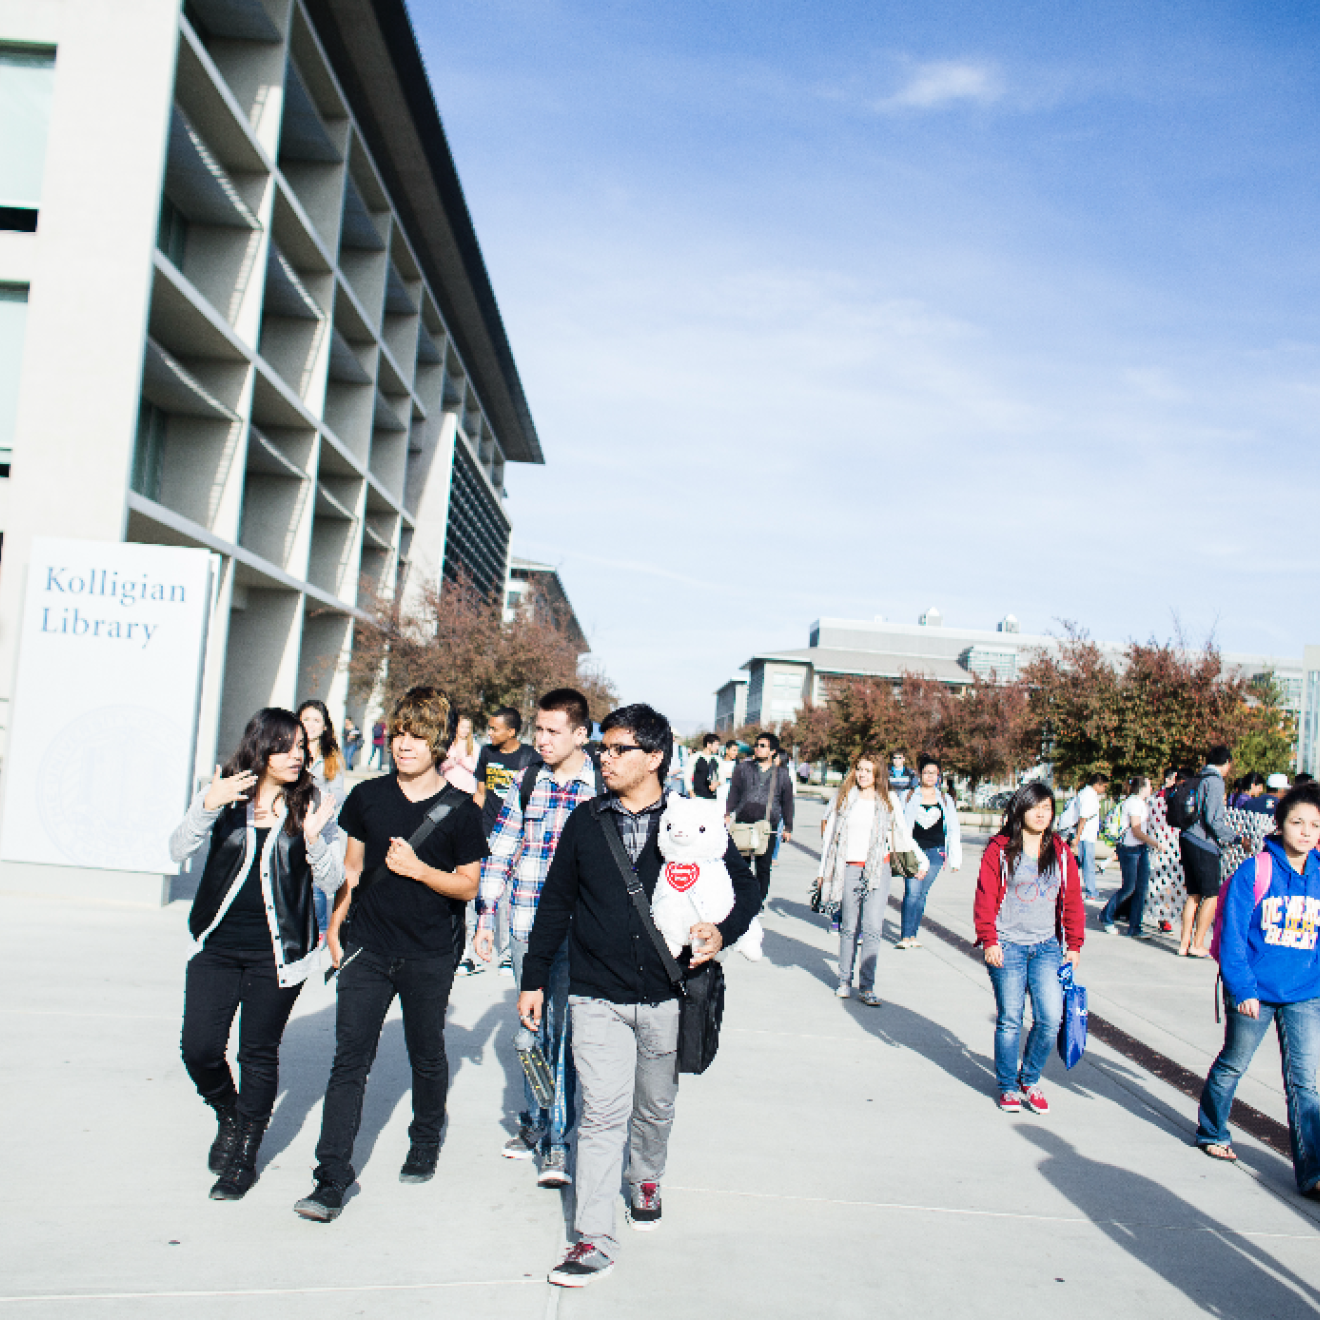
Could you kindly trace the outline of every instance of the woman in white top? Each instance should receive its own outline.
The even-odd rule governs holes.
[[[866,750],[857,757],[844,780],[825,824],[819,885],[821,907],[829,912],[841,905],[839,979],[836,996],[849,998],[860,936],[859,997],[866,1005],[880,1006],[874,990],[877,955],[882,942],[884,915],[892,880],[890,853],[915,849],[911,833],[899,805],[882,774],[889,758]],[[930,867],[922,856],[922,875]]]
[[[441,774],[455,787],[466,793],[475,793],[477,785],[475,774],[480,752],[475,740],[473,722],[468,716],[460,716],[457,722],[454,740],[441,767]]]
[[[904,795],[904,814],[918,848],[923,852],[930,868],[923,876],[907,878],[902,908],[901,937],[896,946],[900,950],[920,947],[918,935],[930,889],[945,865],[954,873],[960,869],[962,858],[960,827],[956,804],[942,788],[942,768],[935,756],[923,755],[919,760],[919,784]]]
[[[1127,936],[1141,939],[1143,912],[1150,875],[1150,860],[1149,847],[1158,847],[1157,841],[1146,831],[1149,820],[1149,800],[1152,790],[1150,778],[1137,776],[1128,781],[1128,795],[1121,805],[1122,832],[1117,851],[1122,883],[1120,889],[1111,896],[1101,914],[1101,921],[1107,934],[1117,934],[1117,912],[1124,901],[1130,900]]]

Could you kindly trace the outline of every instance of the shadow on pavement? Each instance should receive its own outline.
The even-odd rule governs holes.
[[[280,1078],[282,1089],[262,1151],[263,1165],[281,1155],[300,1134],[313,1108],[323,1099],[333,1060],[335,1007],[332,1003],[319,1012],[291,1019],[281,1047]],[[352,1159],[359,1174],[366,1170],[380,1135],[400,1103],[410,1096],[412,1079],[401,1019],[395,1016],[384,1023],[365,1093],[362,1120]],[[471,1028],[447,1022],[445,1036],[451,1086],[464,1064],[481,1064],[486,1048],[492,1048],[505,1074],[504,1109],[514,1115],[522,1106],[521,1073],[512,1057],[511,1007],[505,1000],[491,1005]],[[511,1048],[501,1048],[506,1033]],[[398,1152],[400,1163],[407,1151]]]
[[[1279,1320],[1293,1316],[1314,1316],[1320,1308],[1320,1292],[1258,1245],[1147,1177],[1082,1156],[1070,1143],[1046,1128],[1019,1126],[1017,1132],[1045,1152],[1038,1171],[1091,1222],[1143,1266],[1179,1290],[1203,1312],[1233,1320]]]

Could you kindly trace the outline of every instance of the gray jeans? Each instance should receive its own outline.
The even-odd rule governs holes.
[[[882,943],[885,914],[892,877],[888,863],[883,864],[875,886],[868,891],[863,875],[863,866],[849,863],[846,869],[843,888],[840,927],[839,981],[841,985],[851,985],[860,933],[861,952],[858,969],[859,988],[864,992],[874,990],[877,958]]]
[[[677,999],[657,1004],[618,1005],[602,999],[569,996],[574,1059],[581,1084],[582,1108],[578,1128],[575,1194],[577,1234],[612,1259],[617,1252],[616,1215],[626,1145],[630,1197],[643,1182],[662,1182],[678,1084],[677,1057],[679,1006]]]

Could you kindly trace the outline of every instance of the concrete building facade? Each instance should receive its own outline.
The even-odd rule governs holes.
[[[213,552],[217,583],[203,686],[197,761],[200,770],[229,752],[253,709],[318,696],[343,713],[354,622],[370,599],[465,575],[493,597],[505,589],[510,529],[504,490],[505,464],[544,459],[403,0],[0,0],[0,702],[9,698],[29,543],[38,534],[202,547]]]
[[[524,604],[534,601],[536,607],[546,610],[551,621],[571,638],[579,655],[589,652],[590,647],[556,567],[511,555],[505,584],[504,615],[506,622],[511,622]]]

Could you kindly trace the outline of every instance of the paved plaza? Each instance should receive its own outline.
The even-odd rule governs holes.
[[[622,1236],[618,1269],[589,1290],[562,1293],[543,1282],[565,1240],[565,1202],[535,1186],[531,1166],[498,1155],[522,1089],[512,1054],[513,982],[489,972],[456,985],[449,1021],[451,1114],[437,1179],[419,1188],[396,1180],[407,1146],[408,1076],[397,1009],[385,1028],[358,1149],[359,1186],[340,1221],[324,1227],[297,1219],[290,1206],[307,1192],[333,1038],[333,994],[316,977],[303,993],[282,1050],[282,1086],[257,1185],[241,1203],[210,1202],[205,1153],[214,1128],[178,1057],[186,904],[155,910],[0,895],[6,950],[0,973],[6,1159],[0,1193],[0,1317],[304,1317],[450,1315],[461,1317],[893,1316],[990,1317],[1057,1313],[1080,1317],[1213,1315],[1268,1320],[1320,1314],[1320,1206],[1297,1198],[1287,1160],[1239,1132],[1240,1166],[1214,1164],[1192,1148],[1195,1103],[1098,1042],[1070,1075],[1053,1059],[1043,1081],[1054,1107],[1047,1119],[997,1111],[990,1064],[993,1001],[984,970],[955,947],[927,935],[920,951],[882,953],[879,1009],[834,1000],[835,943],[804,901],[815,860],[790,844],[777,864],[761,964],[729,959],[729,1007],[721,1054],[708,1075],[682,1082],[660,1233]],[[1080,969],[1095,1011],[1185,1066],[1203,1073],[1216,1049],[1212,967],[1092,930]],[[929,910],[935,921],[969,935],[976,846],[961,873],[938,881]],[[1274,1118],[1284,1118],[1276,1050],[1263,1050],[1240,1096]],[[821,807],[801,803],[798,839],[814,843]]]

